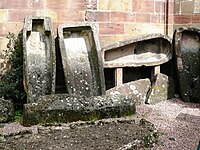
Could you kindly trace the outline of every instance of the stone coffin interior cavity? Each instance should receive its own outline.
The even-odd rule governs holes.
[[[157,34],[150,34],[152,35],[147,35],[135,38],[122,41],[109,46],[103,49],[104,54],[103,55],[104,63],[104,67],[108,68],[123,67],[130,67],[149,66],[153,66],[160,65],[168,61],[172,58],[171,49],[171,41],[169,37],[163,35]]]
[[[77,94],[87,96],[87,97],[101,95],[105,93],[104,77],[102,64],[99,45],[97,36],[93,35],[97,32],[89,25],[74,25],[59,25],[59,40],[61,52],[61,56],[63,65],[67,90],[70,94],[74,93]]]
[[[36,102],[36,100],[39,96],[51,94],[55,92],[55,52],[53,36],[50,18],[44,17],[26,17],[25,20],[24,28],[23,32],[24,56],[24,77],[25,89],[27,93],[27,102],[30,103]]]

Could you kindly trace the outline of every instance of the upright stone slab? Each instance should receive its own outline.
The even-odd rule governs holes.
[[[147,96],[147,94],[150,89],[151,85],[151,83],[149,79],[141,79],[139,80],[130,82],[123,84],[120,85],[110,89],[106,91],[106,95],[112,96],[123,95],[127,95],[131,98],[132,98],[133,101],[135,101],[136,105],[146,104],[145,103]]]
[[[179,86],[181,98],[185,101],[189,102],[200,102],[200,30],[195,28],[180,28],[175,31],[174,36],[174,44],[176,56],[177,72],[179,82]]]
[[[157,73],[155,80],[152,84],[152,87],[149,93],[148,98],[146,102],[146,103],[153,104],[166,100],[170,98],[172,98],[171,94],[172,95],[174,95],[174,90],[173,90],[174,88],[172,83],[171,85],[172,80],[171,82],[170,76],[169,78],[167,75],[160,73],[158,75]],[[171,86],[173,87],[170,87]]]
[[[63,24],[58,27],[58,32],[61,55],[65,77],[66,85],[69,94],[75,93],[81,95],[87,96],[87,97],[100,95],[105,94],[105,85],[101,55],[100,45],[98,40],[97,27],[93,24],[84,23],[80,24]]]
[[[27,94],[27,102],[30,103],[36,102],[36,100],[39,96],[51,94],[55,92],[55,76],[56,70],[55,47],[51,22],[50,18],[46,17],[27,16],[25,20],[23,31],[23,42],[24,64],[24,84],[25,90]]]

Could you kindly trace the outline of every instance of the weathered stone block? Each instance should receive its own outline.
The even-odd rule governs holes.
[[[199,0],[195,0],[194,7],[194,13],[200,13],[200,4]]]
[[[28,4],[30,9],[39,10],[44,9],[44,3],[45,5],[44,1],[40,0],[30,0]]]
[[[71,11],[67,10],[68,11],[64,10],[62,11],[58,11],[57,14],[58,15],[57,20],[59,22],[63,22],[63,20],[66,22],[72,22],[76,21],[76,22],[80,21],[78,22],[83,22],[84,20],[85,15],[84,11],[74,10],[69,10]]]
[[[24,18],[27,16],[32,16],[37,15],[37,11],[35,10],[31,10],[25,9],[21,10],[23,9],[13,9],[9,10],[8,22],[12,22],[12,24],[14,24],[13,22],[23,22]],[[20,31],[19,29],[18,32]]]
[[[173,90],[169,90],[171,89],[169,88],[174,89],[174,87],[170,87],[170,85],[173,85],[169,83],[171,83],[171,81],[168,76],[161,73],[160,73],[156,75],[156,79],[155,80],[152,84],[152,87],[149,93],[148,98],[146,103],[153,104],[169,99],[169,96],[171,99],[171,95],[174,95],[173,92],[174,94]],[[173,93],[168,93],[171,92]]]
[[[99,2],[98,5],[98,9],[101,10],[105,10],[120,11],[126,11],[130,12],[132,7],[131,8],[132,1],[130,0],[122,1],[118,1],[117,4],[115,0],[105,0],[103,1],[97,1]]]
[[[181,5],[180,11],[181,9],[181,14],[193,14],[194,10],[194,1],[185,1],[181,2],[181,3],[180,7]]]
[[[62,94],[58,94],[56,95],[52,95],[44,96],[40,97],[37,101],[38,103],[25,104],[24,107],[23,119],[22,123],[24,126],[28,126],[40,123],[44,124],[46,123],[65,122],[69,122],[81,120],[87,120],[91,121],[95,119],[109,118],[114,117],[119,117],[127,115],[130,115],[135,113],[135,105],[133,101],[129,98],[126,96],[99,96],[87,98],[82,96],[74,95]]]
[[[67,3],[68,0],[59,0],[57,1],[53,0],[49,0],[46,2],[46,6],[48,9],[57,10],[66,10],[67,8],[68,1]]]
[[[174,23],[177,24],[187,24],[191,23],[192,19],[192,15],[184,14],[186,15],[174,15]]]
[[[124,32],[124,24],[122,23],[99,23],[99,30],[100,34],[123,34]]]
[[[14,2],[11,0],[1,0],[0,5],[0,9],[27,9],[28,7],[28,1],[21,0],[17,0]]]
[[[0,10],[0,22],[6,22],[8,17],[8,13],[7,10]]]
[[[111,12],[110,15],[110,21],[113,22],[125,22],[126,20],[126,14],[128,13],[122,12]]]
[[[199,42],[200,34],[200,30],[195,28],[180,28],[175,31],[174,35],[175,39],[174,38],[175,42],[176,61],[177,67],[176,65],[179,84],[180,93],[182,100],[187,101],[200,102],[200,51],[200,40]]]
[[[147,34],[154,34],[156,33],[165,34],[165,31],[163,25],[159,23],[161,21],[160,18],[161,17],[157,18],[159,22],[157,24],[154,19],[154,22],[152,24],[146,23],[132,23],[132,22],[124,24],[124,31],[126,35],[131,35],[132,38],[134,36],[135,37]],[[151,17],[150,20],[151,18],[153,22],[153,20]],[[152,13],[151,15],[153,15]]]
[[[52,27],[50,18],[46,17],[37,17],[31,16],[25,18],[25,22],[23,32],[23,38],[24,66],[24,84],[25,90],[27,94],[27,102],[30,103],[36,102],[36,100],[39,96],[51,94],[55,92],[55,81],[56,67],[55,50]]]
[[[114,96],[121,95],[126,95],[131,98],[132,98],[132,100],[137,104],[135,105],[140,105],[145,103],[147,96],[148,91],[150,90],[151,84],[150,80],[148,79],[140,79],[140,80],[129,82],[115,87],[106,91],[106,95]]]
[[[100,95],[105,94],[105,84],[103,70],[103,66],[101,58],[101,54],[100,45],[98,40],[97,27],[93,24],[84,23],[80,24],[64,24],[59,26],[58,29],[59,42],[61,51],[61,55],[67,90],[70,94],[74,93],[77,94],[87,96],[87,97]]]
[[[0,98],[0,122],[7,122],[11,120],[12,120],[12,119],[14,115],[14,106],[12,101],[10,100],[6,100],[2,98]]]
[[[109,22],[109,17],[110,13],[108,12],[94,11],[86,11],[85,14],[85,20],[91,22]]]

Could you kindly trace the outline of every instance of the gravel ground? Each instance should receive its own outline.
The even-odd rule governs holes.
[[[183,102],[179,99],[172,99],[170,100],[164,101],[155,105],[147,105],[139,106],[137,109],[137,116],[138,118],[142,117],[145,118],[154,124],[155,126],[162,134],[160,137],[161,145],[156,148],[159,150],[166,150],[164,149],[173,150],[197,150],[197,147],[200,140],[200,104],[188,103]]]
[[[148,129],[139,127],[139,121],[144,118],[154,124],[161,135],[159,137],[159,144],[154,144],[154,148],[148,148],[146,149],[169,150],[196,150],[200,137],[200,104],[185,103],[178,99],[172,99],[170,100],[164,101],[154,105],[145,105],[137,106],[136,115],[125,118],[111,119],[107,119],[88,124],[87,122],[78,122],[70,124],[61,124],[58,126],[46,126],[48,127],[41,126],[23,127],[17,122],[6,124],[1,124],[0,129],[0,133],[2,136],[0,137],[1,149],[33,149],[54,149],[71,149],[75,150],[90,149],[100,149],[104,150],[109,149],[119,149],[123,150],[128,149],[135,143],[139,142],[149,131]],[[143,148],[134,148],[137,149],[145,149]]]

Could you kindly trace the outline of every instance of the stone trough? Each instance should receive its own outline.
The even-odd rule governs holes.
[[[181,98],[185,101],[190,102],[200,102],[200,30],[195,28],[180,28],[175,31],[174,36],[174,44],[176,57],[177,73],[179,82],[179,86]]]
[[[51,22],[50,18],[46,17],[42,17],[30,16],[25,18],[25,21],[23,31],[23,42],[24,64],[24,84],[25,90],[27,94],[27,103],[31,103],[36,102],[36,101],[39,96],[51,94],[55,92],[55,74],[56,72],[55,47],[53,34]]]
[[[97,28],[94,24],[83,23],[79,24],[67,24],[59,25],[58,30],[59,43],[60,47],[64,73],[67,90],[69,94],[73,94],[73,93],[81,95],[88,96],[87,97],[100,95],[105,94],[105,85],[101,55],[100,44],[99,44]]]

